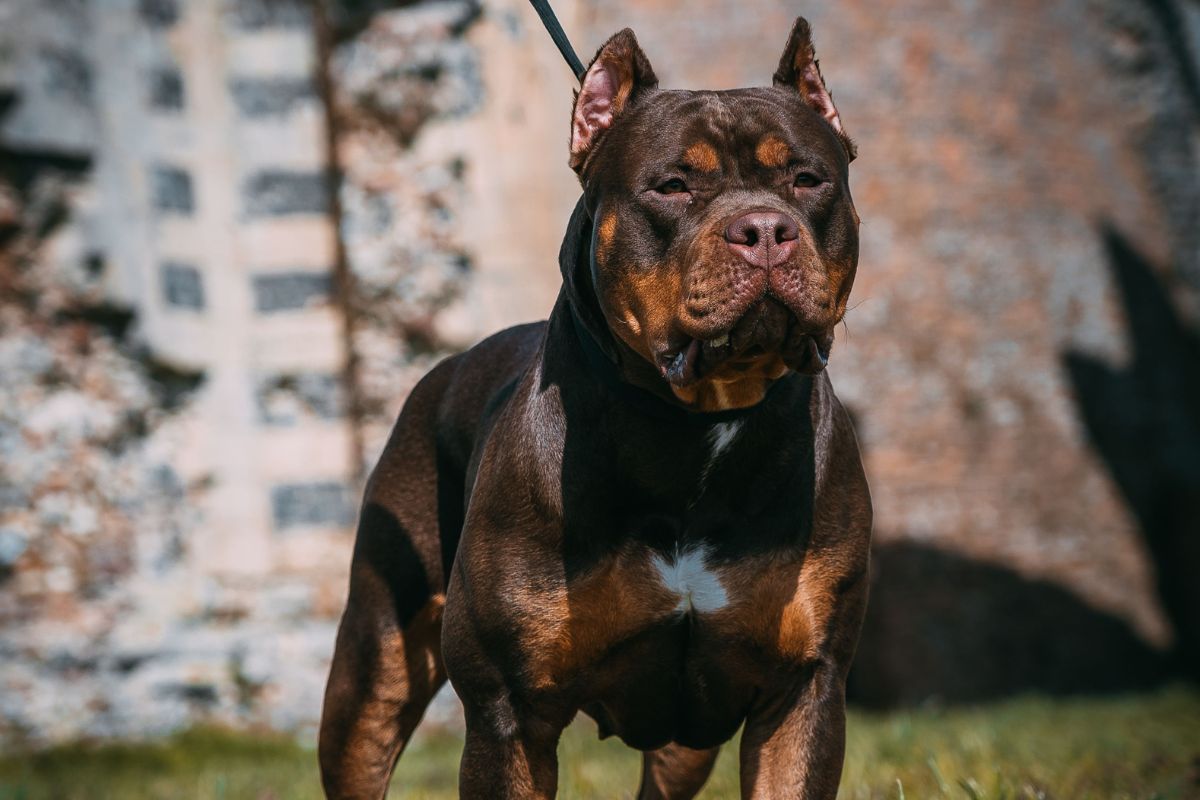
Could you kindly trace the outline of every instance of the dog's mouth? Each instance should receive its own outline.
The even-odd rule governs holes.
[[[805,331],[793,313],[774,298],[767,298],[755,304],[728,329],[699,337],[689,336],[681,332],[657,356],[657,366],[664,379],[677,388],[687,387],[718,372],[735,374],[776,355],[789,368],[806,374],[818,374],[828,363],[834,336],[832,328],[814,333]]]

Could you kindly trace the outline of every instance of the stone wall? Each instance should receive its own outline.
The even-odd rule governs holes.
[[[322,19],[302,0],[8,0],[0,9],[0,737],[46,741],[85,735],[149,735],[202,719],[311,731],[344,592],[356,493],[408,389],[432,363],[497,328],[545,315],[558,289],[557,244],[578,190],[564,158],[572,78],[524,0],[338,4]],[[782,4],[624,2],[563,0],[555,8],[584,56],[619,27],[633,26],[666,87],[727,87],[767,82],[793,15],[811,18],[825,73],[860,152],[851,180],[864,228],[859,278],[830,372],[857,420],[878,514],[873,599],[852,689],[859,700],[878,704],[985,697],[1017,689],[1100,690],[1142,685],[1196,660],[1200,469],[1200,272],[1198,152],[1200,11],[1191,0]]]
[[[431,120],[471,114],[482,92],[471,72],[475,51],[461,39],[480,12],[471,4],[438,4],[328,22],[336,37],[325,53],[310,3],[295,0],[136,1],[114,3],[7,3],[0,50],[4,296],[0,305],[1,443],[0,496],[0,736],[40,740],[159,733],[199,719],[285,728],[311,727],[316,719],[348,562],[366,434],[385,426],[422,367],[451,349],[429,323],[469,274],[470,256],[444,233],[462,183],[461,159],[448,156],[424,165],[408,155],[418,130]],[[347,180],[334,184],[323,76],[333,77]],[[355,121],[385,111],[388,92],[394,109],[426,108],[391,140],[396,120],[380,118],[360,137]],[[354,278],[340,293],[339,266]]]

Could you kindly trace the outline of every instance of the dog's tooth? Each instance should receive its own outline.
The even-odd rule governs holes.
[[[686,352],[680,352],[673,357],[667,365],[663,376],[670,381],[681,380],[686,368]]]
[[[709,341],[709,344],[713,347],[722,347],[729,343],[729,334],[726,333]]]

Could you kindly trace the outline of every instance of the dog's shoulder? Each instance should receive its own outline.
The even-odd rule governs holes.
[[[476,402],[483,397],[490,399],[515,381],[530,365],[539,351],[545,336],[547,322],[539,321],[510,327],[487,337],[469,349],[447,359],[434,370],[450,370],[447,400],[453,403],[459,401]]]
[[[512,326],[489,336],[456,357],[466,361],[476,361],[493,362],[498,359],[502,361],[518,361],[524,364],[536,353],[543,338],[548,324],[546,319]]]
[[[434,426],[442,443],[464,456],[472,450],[481,425],[505,402],[522,376],[536,360],[545,336],[546,322],[540,321],[510,327],[488,337],[467,350],[444,359],[426,374],[412,391],[406,406],[427,406],[432,413]]]

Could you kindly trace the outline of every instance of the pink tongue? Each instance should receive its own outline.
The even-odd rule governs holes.
[[[699,340],[693,339],[685,349],[678,354],[667,367],[664,376],[668,382],[678,386],[684,386],[694,381],[696,377],[696,364],[698,360],[701,345]]]

